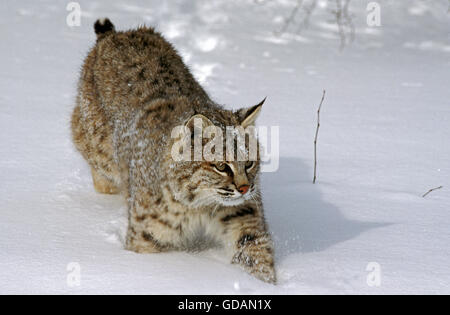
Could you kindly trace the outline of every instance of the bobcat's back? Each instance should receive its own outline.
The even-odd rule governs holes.
[[[159,33],[155,32],[153,28],[142,27],[135,30],[120,32],[109,31],[98,38],[96,45],[90,54],[83,72],[92,72],[95,85],[107,109],[115,113],[129,110],[144,106],[153,100],[160,98],[169,98],[179,96],[207,101],[208,97],[204,90],[195,80],[172,45],[165,40]]]
[[[95,24],[97,43],[89,53],[82,68],[76,107],[72,119],[72,131],[75,145],[91,165],[100,182],[103,177],[115,184],[100,184],[95,186],[103,193],[105,189],[101,186],[106,186],[106,191],[116,192],[124,188],[124,178],[128,170],[128,164],[133,158],[130,154],[133,143],[144,137],[143,132],[146,137],[145,141],[154,140],[154,146],[167,147],[167,142],[162,143],[170,134],[171,129],[182,122],[196,112],[213,111],[219,107],[213,104],[204,90],[196,81],[172,45],[152,28],[145,27],[123,32],[116,32],[111,22],[107,19]],[[147,114],[148,125],[136,131],[137,120]],[[168,103],[154,102],[158,100],[167,100]],[[155,154],[162,154],[155,150],[152,157],[156,159]],[[132,132],[138,137],[130,138]]]

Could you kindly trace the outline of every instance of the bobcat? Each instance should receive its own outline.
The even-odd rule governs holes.
[[[119,33],[109,19],[96,21],[94,28],[97,35],[96,45],[89,53],[82,68],[76,103],[71,122],[73,143],[90,165],[94,187],[98,193],[115,194],[122,193],[127,197],[129,223],[126,240],[126,249],[140,253],[155,253],[176,250],[191,250],[196,239],[202,236],[224,246],[230,254],[231,262],[240,265],[249,273],[266,282],[276,283],[274,263],[273,245],[264,216],[259,186],[260,157],[253,161],[174,161],[171,154],[171,148],[175,141],[171,136],[171,130],[178,125],[192,128],[193,119],[200,120],[203,125],[213,125],[225,131],[227,126],[238,126],[247,127],[253,125],[263,103],[236,111],[226,110],[211,100],[205,91],[193,77],[174,48],[154,28],[144,27]]]

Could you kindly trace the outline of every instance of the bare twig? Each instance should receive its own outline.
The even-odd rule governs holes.
[[[434,191],[437,190],[439,190],[443,188],[443,186],[441,186],[431,189],[421,197],[425,198],[428,194],[429,194]]]
[[[336,0],[336,10],[332,11],[335,16],[335,22],[338,26],[338,30],[341,41],[340,50],[342,51],[346,45],[354,41],[355,37],[355,27],[353,21],[352,16],[349,11],[350,1],[352,0]]]
[[[351,13],[350,12],[350,4],[351,0],[346,0],[343,10],[343,15],[345,23],[350,34],[349,33],[350,38],[350,42],[353,42],[355,39],[355,32],[356,34],[355,26],[353,22],[353,17]]]
[[[356,32],[353,20],[353,16],[350,12],[350,6],[351,0],[327,0],[331,3],[335,3],[335,8],[331,10],[331,13],[334,17],[333,23],[337,24],[340,41],[340,50],[342,50],[349,44],[354,41]],[[297,0],[296,4],[292,9],[289,15],[285,20],[280,30],[275,32],[276,35],[280,36],[287,32],[292,25],[298,24],[297,29],[297,34],[299,34],[309,26],[311,18],[318,6],[318,0]],[[296,24],[296,19],[300,20]]]
[[[320,125],[320,113],[324,99],[325,99],[326,91],[325,89],[323,92],[322,98],[317,112],[317,118],[318,116],[317,122],[317,126],[315,135],[314,146],[314,171],[313,184],[315,184],[317,179],[317,146],[318,136]]]
[[[278,33],[280,35],[285,33],[289,27],[293,22],[298,12],[302,6],[303,4],[303,0],[298,0],[296,5],[291,12],[291,13],[288,18],[286,18],[284,23],[282,27]]]
[[[300,34],[303,30],[308,28],[310,23],[310,19],[317,6],[317,1],[315,0],[308,6],[304,6],[303,9],[304,13],[304,17],[299,26],[297,30],[297,33]]]

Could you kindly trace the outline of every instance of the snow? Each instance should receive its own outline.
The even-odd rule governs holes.
[[[89,293],[208,294],[376,294],[407,293],[450,294],[450,88],[450,44],[449,40],[450,18],[447,1],[380,1],[382,27],[366,26],[366,1],[351,2],[357,32],[355,42],[340,52],[338,35],[330,25],[326,2],[321,0],[309,27],[301,33],[274,34],[295,4],[295,0],[271,1],[230,0],[172,1],[79,1],[83,11],[80,28],[66,26],[66,3],[58,1],[5,1],[0,4],[1,63],[0,92],[0,293],[42,293],[85,294]],[[79,70],[85,55],[94,42],[93,21],[104,16],[110,17],[118,29],[127,29],[144,23],[154,25],[169,37],[215,100],[234,108],[255,104],[268,95],[258,124],[280,127],[280,170],[262,175],[267,218],[275,239],[279,284],[274,286],[258,281],[225,260],[219,249],[198,253],[176,253],[140,255],[123,250],[123,240],[127,223],[125,202],[121,197],[100,195],[94,192],[88,167],[71,143],[69,123],[74,101]],[[318,183],[312,186],[313,146],[317,107],[324,89],[328,90],[320,118]],[[378,286],[368,281],[378,266],[380,276]],[[66,280],[79,270],[79,287]],[[443,185],[441,189],[421,198],[430,189]]]

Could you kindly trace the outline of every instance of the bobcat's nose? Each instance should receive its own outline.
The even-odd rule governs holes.
[[[238,190],[241,194],[246,194],[249,190],[250,186],[248,185],[243,185],[239,187]]]

